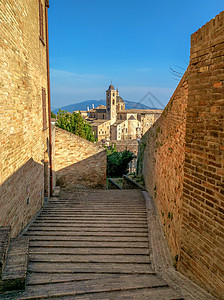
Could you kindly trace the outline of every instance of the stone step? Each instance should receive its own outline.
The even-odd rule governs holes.
[[[65,209],[69,207],[84,209],[88,209],[93,208],[97,209],[102,208],[100,209],[115,208],[123,208],[127,207],[131,209],[134,209],[135,207],[138,209],[144,209],[145,205],[145,202],[140,202],[142,203],[136,202],[120,202],[122,203],[108,202],[103,203],[95,202],[89,202],[83,203],[84,205],[78,202],[69,202],[65,201],[67,202],[55,203],[47,203],[46,208],[58,208],[62,207]]]
[[[117,276],[112,275],[109,277],[93,279],[94,280],[85,280],[80,282],[74,281],[44,284],[44,285],[34,285],[27,286],[26,292],[21,293],[18,298],[22,300],[35,299],[63,299],[67,298],[68,299],[123,299],[119,296],[113,298],[109,295],[120,295],[124,293],[125,297],[124,299],[155,299],[178,300],[182,299],[170,289],[167,288],[167,284],[160,277],[153,275],[123,275],[121,274]],[[150,295],[154,296],[156,297],[147,297]],[[131,296],[135,294],[135,298]]]
[[[39,273],[29,273],[28,276],[27,281],[27,285],[39,285],[53,283],[58,283],[69,282],[87,280],[91,280],[93,279],[93,275],[90,273],[86,273],[66,274],[68,273],[53,274],[43,273],[45,274]],[[95,279],[102,279],[106,277],[116,276],[117,275],[107,273],[109,274],[94,274],[94,280]]]
[[[83,231],[83,227],[87,229],[88,228],[102,229],[107,228],[112,228],[115,230],[117,229],[115,228],[130,229],[134,229],[135,230],[137,228],[142,229],[146,229],[148,228],[148,224],[137,224],[134,222],[130,223],[124,222],[126,223],[115,222],[117,223],[101,223],[103,222],[99,223],[93,223],[89,222],[89,223],[80,222],[69,220],[68,221],[64,220],[56,220],[58,221],[50,220],[37,220],[33,222],[32,226],[49,226],[47,225],[54,226],[60,226],[58,227],[65,226],[71,226],[71,225],[77,228],[82,228]]]
[[[2,291],[17,290],[24,289],[25,287],[27,273],[28,263],[29,240],[28,238],[24,237],[16,237],[18,238],[11,239],[10,245],[6,262],[4,270],[2,276],[2,280],[3,284],[2,287]]]
[[[53,224],[55,225],[53,226],[46,226],[48,225],[42,226],[32,224],[29,228],[29,232],[35,232],[35,234],[43,231],[44,232],[50,232],[48,233],[55,232],[59,232],[57,233],[64,232],[69,232],[70,234],[79,235],[98,235],[96,234],[105,235],[117,235],[121,234],[126,235],[133,235],[131,234],[138,235],[148,235],[148,233],[147,228],[128,228],[114,227],[116,228],[111,227],[97,228],[89,226],[90,227],[82,227],[74,226],[68,225],[70,226],[64,225],[65,226]]]
[[[52,263],[50,262],[69,263],[69,262],[73,263],[77,262],[78,263],[111,263],[136,263],[140,264],[141,263],[145,264],[146,263],[150,263],[149,256],[145,255],[105,255],[101,254],[97,255],[90,254],[92,255],[68,254],[63,254],[65,255],[57,254],[58,255],[52,254],[48,254],[48,257],[44,254],[30,254],[29,257],[29,261],[32,262],[47,262]]]
[[[60,230],[46,230],[43,229],[39,230],[29,230],[25,235],[32,236],[30,235],[41,236],[66,236],[85,237],[94,237],[92,236],[99,237],[109,237],[107,238],[114,237],[148,237],[148,233],[136,232],[119,232],[114,231],[106,232],[98,232],[78,231],[64,230],[66,229]]]
[[[133,218],[142,217],[146,218],[146,213],[138,213],[140,212],[132,213],[120,213],[112,212],[114,213],[107,211],[109,212],[103,212],[97,211],[95,212],[91,211],[87,212],[75,211],[68,210],[67,212],[60,211],[60,210],[56,212],[52,210],[46,211],[48,210],[44,210],[41,214],[43,216],[47,215],[49,216],[53,215],[54,216],[63,216],[61,217],[67,216],[71,216],[71,215],[75,217],[77,216],[94,217],[113,217],[111,218],[118,217],[128,217]]]
[[[36,220],[37,221],[60,221],[60,220],[67,221],[74,221],[77,223],[97,223],[101,224],[106,222],[112,224],[123,224],[121,223],[128,224],[147,224],[147,222],[146,218],[139,219],[121,218],[108,218],[104,217],[103,219],[102,217],[96,218],[92,217],[84,218],[78,217],[76,218],[72,216],[70,217],[57,216],[59,217],[51,216],[44,216],[40,215]]]
[[[40,290],[38,285],[28,286],[26,293],[20,299],[35,299],[46,297],[50,298],[55,296],[60,297],[65,296],[76,297],[80,295],[85,295],[86,297],[90,294],[88,293],[95,294],[96,299],[100,294],[105,292],[122,291],[138,290],[144,288],[151,289],[159,291],[159,289],[167,288],[167,284],[159,277],[154,275],[121,275],[117,276],[106,277],[102,279],[98,278],[94,280],[88,280],[81,282],[68,282],[42,285]]]
[[[183,300],[185,299],[180,296],[178,296],[176,291],[172,290],[170,287],[162,286],[164,287],[146,288],[137,288],[107,292],[97,293],[89,293],[88,295],[82,294],[84,295],[79,295],[74,299],[79,300],[106,300],[104,299],[111,300],[117,299],[122,300]],[[68,297],[64,297],[60,299],[66,300],[71,299],[69,295]],[[59,298],[56,298],[52,297],[51,300],[55,300]]]
[[[72,241],[68,239],[69,240],[57,240],[59,241],[51,240],[32,240],[31,238],[30,242],[30,246],[35,247],[41,246],[48,247],[70,247],[77,248],[75,247],[82,248],[88,247],[93,248],[143,248],[148,248],[148,242],[123,242],[119,241],[113,242],[107,241],[101,242],[103,241]]]
[[[0,227],[0,281],[2,277],[2,276],[6,261],[8,251],[10,242],[10,237],[11,229],[8,225],[7,227]]]
[[[92,207],[88,206],[85,207],[81,206],[76,206],[73,208],[66,208],[64,205],[60,207],[60,206],[57,205],[53,206],[46,205],[44,209],[44,211],[63,211],[86,212],[102,212],[106,213],[112,211],[117,212],[118,208],[119,210],[118,214],[119,213],[136,213],[134,212],[141,213],[145,213],[145,209],[140,207],[141,208],[134,206],[132,207],[128,206],[128,212],[127,210],[127,206],[109,206],[103,207],[105,206],[99,206],[93,205]]]
[[[74,248],[58,247],[47,247],[41,246],[37,247],[30,245],[29,251],[30,255],[33,254],[42,254],[46,255],[55,254],[62,255],[62,256],[67,254],[71,255],[75,254],[84,255],[132,255],[136,256],[141,255],[149,255],[149,249],[147,248],[110,248],[102,247],[104,248],[90,247],[84,248],[78,247]]]
[[[138,242],[148,242],[148,238],[147,236],[143,237],[123,236],[87,236],[61,235],[32,235],[34,234],[27,232],[29,233],[25,234],[29,236],[30,243],[32,241],[72,241],[83,242],[81,241],[88,242],[100,242],[102,243],[110,241],[111,242],[133,242],[137,243]]]
[[[108,263],[110,262],[102,263],[88,263],[74,262],[76,263],[71,262],[67,263],[61,262],[62,263],[56,262],[29,262],[28,272],[49,273],[73,273],[71,274],[77,273],[81,273],[104,274],[108,273],[115,274],[154,274],[153,270],[152,272],[150,261],[149,263],[131,263],[133,264],[127,263]],[[93,277],[94,279],[94,274]]]
[[[99,211],[114,211],[127,212],[127,208],[130,213],[137,212],[144,212],[145,206],[145,205],[140,206],[136,205],[130,206],[131,205],[110,206],[93,205],[89,206],[91,205],[84,206],[86,207],[75,205],[46,205],[45,209],[48,210],[58,210],[62,209],[66,211],[67,210],[86,211],[92,211],[90,210]]]

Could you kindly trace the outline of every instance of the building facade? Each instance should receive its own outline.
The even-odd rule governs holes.
[[[163,110],[159,109],[131,109],[129,110],[125,109],[125,103],[123,99],[119,96],[119,91],[115,89],[113,85],[111,84],[106,92],[106,106],[102,105],[94,109],[94,108],[88,111],[88,117],[85,119],[92,125],[95,136],[98,141],[104,140],[126,140],[137,139],[141,138],[144,134],[154,123],[158,119],[161,114]]]
[[[50,123],[49,118],[49,76],[47,9],[49,5],[48,1],[42,0],[38,1],[28,0],[13,1],[7,0],[2,0],[0,4],[0,19],[2,20],[0,30],[0,95],[0,103],[1,107],[0,126],[1,147],[0,158],[0,226],[11,226],[14,237],[26,226],[43,204],[44,198],[49,196],[50,190],[50,152],[51,138],[49,132]]]

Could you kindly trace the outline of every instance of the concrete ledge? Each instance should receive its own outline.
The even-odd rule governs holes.
[[[0,280],[2,276],[2,275],[5,265],[6,260],[9,247],[10,241],[10,236],[11,230],[10,226],[5,226],[7,227],[0,227]]]
[[[148,222],[149,242],[152,255],[152,266],[159,275],[175,290],[183,296],[185,300],[213,300],[217,299],[186,277],[179,272],[174,269],[173,265],[171,255],[170,255],[167,242],[164,234],[162,225],[160,221],[159,214],[155,205],[153,201],[149,195],[147,191],[141,191],[145,199],[146,203],[147,214]]]
[[[125,189],[140,189],[145,191],[145,188],[144,187],[133,180],[128,176],[127,175],[123,175],[123,184],[122,188]]]
[[[108,189],[122,189],[122,187],[115,182],[112,178],[109,178],[108,181]]]
[[[0,293],[8,291],[19,290],[24,290],[26,285],[27,271],[28,267],[29,245],[29,239],[26,237],[18,237],[11,240],[7,258],[5,266],[0,284]]]

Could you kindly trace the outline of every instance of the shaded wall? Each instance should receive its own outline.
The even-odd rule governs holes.
[[[27,224],[41,207],[44,197],[44,161],[48,161],[44,155],[48,148],[48,128],[43,129],[42,88],[47,89],[46,47],[39,38],[39,1],[23,0],[18,1],[1,0],[0,19],[1,19],[0,34],[0,107],[0,142],[1,146],[0,157],[0,226],[9,225],[13,227],[11,232],[13,236],[17,235]],[[46,1],[42,0],[44,10]],[[46,104],[46,114],[48,111],[47,102]],[[44,39],[46,44],[45,30],[44,32]],[[45,27],[45,13],[44,15],[44,29]]]
[[[223,299],[224,291],[223,273],[224,269],[224,254],[223,250],[224,240],[224,111],[224,12],[222,12],[191,36],[191,58],[189,67],[162,115],[150,130],[145,134],[140,145],[139,158],[139,170],[143,169],[146,185],[157,206],[175,265],[177,269],[220,299]]]
[[[185,160],[184,169],[183,212],[182,234],[180,260],[179,268],[182,272],[195,280],[223,299],[224,298],[224,192],[224,12],[221,13],[191,36],[191,57],[189,79],[189,92],[187,112]]]
[[[90,142],[62,129],[55,127],[55,136],[54,157],[54,171],[56,175],[56,183],[62,187],[66,187],[70,188],[75,187],[82,187],[101,188],[106,186],[106,151],[103,147],[98,146],[94,143]]]
[[[182,215],[181,211],[182,207],[182,202],[181,200],[183,188],[183,172],[185,140],[186,120],[186,111],[188,92],[188,71],[187,71],[178,86],[175,92],[161,116],[148,132],[143,137],[139,146],[140,150],[139,153],[138,168],[143,171],[146,186],[150,195],[154,198],[157,206],[173,258],[180,254],[180,235]]]

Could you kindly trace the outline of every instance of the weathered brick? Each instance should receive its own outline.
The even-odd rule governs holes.
[[[1,21],[0,32],[0,62],[2,63],[0,69],[0,134],[1,138],[0,169],[0,225],[8,225],[12,226],[12,235],[15,236],[23,229],[41,207],[44,199],[44,154],[47,150],[47,138],[49,141],[49,134],[47,129],[43,131],[42,96],[42,87],[47,91],[47,80],[46,47],[39,39],[39,1],[23,0],[19,1],[3,0],[1,2],[0,17]],[[44,8],[45,8],[45,1],[41,0]],[[45,27],[45,17],[44,19],[44,29]]]
[[[144,174],[146,185],[160,211],[178,213],[179,215],[173,217],[175,222],[171,228],[164,226],[166,235],[173,258],[177,253],[180,258],[178,264],[179,270],[218,297],[223,300],[224,288],[221,273],[224,269],[216,267],[221,255],[217,255],[223,250],[224,238],[222,233],[224,229],[224,192],[222,184],[224,183],[224,161],[223,132],[224,90],[223,86],[224,78],[223,68],[224,54],[224,32],[223,27],[224,13],[222,12],[191,37],[191,60],[187,72],[174,93],[172,100],[164,110],[166,112],[154,125],[165,133],[158,136],[159,142],[165,145],[155,153],[156,143],[152,141],[155,136],[155,130],[150,129],[145,136],[146,147],[144,157]],[[169,150],[173,147],[175,139],[175,133],[172,127],[177,121],[181,128],[181,143],[174,147],[174,156],[170,156]],[[183,208],[178,211],[173,208],[173,197],[177,206]],[[179,105],[180,101],[185,104],[181,109]],[[180,109],[177,114],[176,108]],[[181,118],[177,117],[178,113]]]
[[[106,184],[106,149],[75,135],[67,131],[61,129],[57,127],[53,127],[52,132],[52,136],[55,141],[53,145],[53,154],[54,160],[53,169],[56,177],[56,181],[59,186],[68,188],[75,187],[89,187],[94,188],[98,187],[105,188]]]

